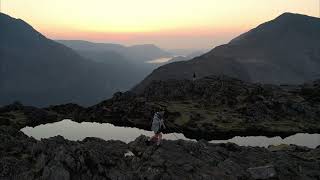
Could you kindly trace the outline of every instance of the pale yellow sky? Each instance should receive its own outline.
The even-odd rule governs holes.
[[[23,19],[30,24],[36,29],[48,37],[54,39],[80,39],[101,42],[113,42],[125,44],[131,44],[152,43],[164,48],[210,48],[227,42],[239,34],[252,28],[259,24],[272,19],[285,12],[291,12],[304,14],[312,16],[319,16],[319,0],[86,0],[1,0],[2,4],[2,12],[14,17]]]

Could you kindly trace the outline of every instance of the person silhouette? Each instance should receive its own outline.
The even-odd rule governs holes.
[[[150,141],[156,141],[156,144],[159,146],[162,140],[162,132],[166,127],[164,123],[164,111],[160,111],[162,112],[157,112],[154,114],[151,130],[154,131],[154,136],[150,138]]]

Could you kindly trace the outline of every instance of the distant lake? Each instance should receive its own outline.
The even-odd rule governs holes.
[[[48,138],[60,135],[69,140],[82,140],[87,137],[97,137],[106,140],[120,140],[127,143],[132,141],[136,139],[140,135],[152,136],[154,132],[138,129],[139,128],[122,127],[118,127],[108,123],[99,123],[85,122],[79,123],[69,120],[64,120],[59,122],[42,125],[33,128],[31,127],[26,127],[20,130],[27,135],[39,140],[42,138]],[[209,142],[211,143],[222,143],[231,142],[243,146],[251,146],[268,147],[269,145],[292,144],[314,148],[320,145],[320,134],[304,134],[300,133],[283,139],[280,137],[274,137],[270,138],[262,136],[238,137],[238,136],[228,140],[215,140]],[[179,139],[196,141],[191,139],[186,138],[183,134],[175,133],[171,133],[169,134],[164,134],[163,137],[164,139],[175,140]]]
[[[146,63],[154,64],[158,64],[167,62],[173,58],[174,57],[163,57],[165,58],[160,58],[148,61]]]

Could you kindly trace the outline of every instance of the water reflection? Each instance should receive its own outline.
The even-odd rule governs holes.
[[[70,120],[65,120],[50,124],[40,125],[34,128],[28,127],[23,128],[21,131],[27,135],[39,140],[42,138],[47,138],[56,136],[61,135],[67,139],[72,140],[82,140],[87,137],[97,137],[101,138],[105,140],[119,140],[123,141],[127,143],[132,141],[136,138],[142,134],[147,136],[151,136],[154,134],[150,131],[147,131],[135,128],[123,127],[117,127],[111,124],[105,123],[102,124],[98,123],[85,122],[81,123],[74,122]],[[255,146],[266,147],[270,145],[289,144],[294,144],[314,148],[320,145],[320,134],[296,134],[296,135],[288,137],[284,139],[280,137],[275,137],[271,138],[260,136],[242,137],[238,137],[238,136],[228,140],[215,140],[209,142],[213,143],[219,143],[232,142],[242,146]],[[163,137],[166,139],[174,140],[179,139],[190,140],[182,134],[176,133],[172,133],[170,134],[165,134]]]
[[[86,122],[79,123],[69,120],[64,120],[59,122],[48,124],[38,126],[33,128],[31,127],[26,127],[21,130],[23,132],[27,135],[39,140],[42,138],[47,138],[56,136],[60,135],[67,139],[72,140],[82,140],[87,137],[97,137],[101,138],[105,140],[119,140],[123,141],[127,143],[132,141],[142,134],[142,135],[151,136],[153,135],[153,132],[139,129],[135,128],[123,127],[118,127],[108,123],[104,123],[102,124],[98,123]],[[183,134],[176,134],[170,133],[172,134],[164,134],[163,138],[168,139],[175,140],[178,138],[187,140]]]
[[[165,63],[172,59],[174,57],[163,57],[165,58],[160,58],[148,61],[146,63],[154,64],[158,64]]]
[[[308,134],[300,133],[283,139],[279,136],[270,138],[262,136],[258,136],[242,137],[237,136],[229,140],[221,140],[223,141],[217,140],[211,141],[209,142],[216,143],[223,143],[230,142],[243,146],[252,146],[267,147],[270,145],[291,144],[293,144],[301,146],[306,146],[311,148],[315,148],[320,145],[320,134]]]

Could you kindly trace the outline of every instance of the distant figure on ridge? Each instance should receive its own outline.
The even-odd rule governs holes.
[[[196,73],[194,71],[193,76],[193,81],[197,80],[196,79]]]
[[[162,133],[163,129],[167,128],[165,126],[163,116],[164,118],[164,111],[160,111],[162,112],[156,112],[154,115],[152,123],[151,130],[156,134],[152,137],[151,137],[150,141],[156,141],[157,145],[159,146],[162,140]]]

